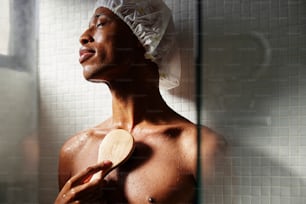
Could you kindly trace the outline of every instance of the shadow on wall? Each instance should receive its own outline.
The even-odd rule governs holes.
[[[262,202],[281,203],[280,198],[286,203],[302,204],[306,202],[301,189],[305,189],[306,185],[305,174],[300,169],[299,161],[305,152],[299,147],[302,134],[299,127],[304,124],[301,120],[301,107],[306,106],[306,100],[301,96],[306,87],[302,77],[306,75],[304,67],[298,64],[289,64],[285,59],[277,61],[274,56],[272,61],[271,47],[266,39],[260,33],[249,33],[251,34],[206,35],[204,42],[204,59],[203,86],[204,101],[203,108],[205,112],[204,125],[213,126],[218,131],[224,134],[232,149],[233,166],[236,185],[232,187],[234,203],[245,203],[243,199],[257,199]]]
[[[213,78],[219,77],[220,74],[224,76],[239,71],[241,76],[252,76],[254,80],[267,72],[271,58],[271,51],[268,40],[260,33],[256,32],[251,32],[247,34],[232,34],[226,35],[214,34],[204,35],[204,44],[203,48],[204,56],[203,55],[204,63],[203,65],[204,73],[203,79],[209,78],[210,83]],[[194,57],[195,51],[193,45],[193,33],[189,31],[193,29],[189,26],[182,26],[182,31],[178,37],[181,49],[181,62],[182,66],[181,75],[181,83],[179,87],[169,91],[171,94],[179,96],[192,101],[194,100],[195,88],[196,85],[195,80],[195,72]],[[212,92],[219,96],[220,87],[214,86]],[[222,102],[218,101],[216,105],[222,106]],[[205,67],[209,67],[213,65],[213,68],[208,69]],[[240,69],[241,66],[245,66],[243,70]],[[235,80],[232,76],[231,80]],[[206,85],[204,81],[204,88]]]
[[[203,84],[204,86],[203,95],[209,95],[209,100],[205,102],[213,102],[207,105],[211,108],[221,109],[227,107],[228,105],[233,106],[233,102],[236,103],[235,98],[240,96],[242,91],[240,86],[244,83],[255,82],[269,72],[269,68],[271,57],[271,49],[267,40],[259,33],[254,32],[246,34],[231,34],[225,35],[215,34],[209,34],[204,37],[204,68],[203,77],[204,81]],[[252,103],[248,104],[244,104],[243,107],[248,109],[252,107]],[[241,109],[241,103],[237,108]],[[247,94],[248,90],[243,94]]]

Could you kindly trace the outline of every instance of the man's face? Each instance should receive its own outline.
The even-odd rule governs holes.
[[[139,43],[137,39],[127,25],[108,9],[100,7],[96,11],[90,22],[89,27],[80,37],[80,42],[82,46],[80,50],[80,62],[84,68],[83,73],[85,79],[92,81],[108,81],[120,78],[121,77],[127,77],[123,75],[129,70],[131,64],[135,63],[135,59],[140,52],[143,57],[143,48],[140,48]]]

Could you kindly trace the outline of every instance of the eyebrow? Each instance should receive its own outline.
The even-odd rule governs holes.
[[[94,15],[91,19],[89,23],[89,27],[90,25],[92,22],[92,21],[97,19],[101,16],[105,16],[108,17],[107,14],[106,14],[102,12],[97,13],[99,14],[94,14]]]
[[[102,12],[94,15],[95,18],[99,18],[101,16],[108,16],[104,13]]]

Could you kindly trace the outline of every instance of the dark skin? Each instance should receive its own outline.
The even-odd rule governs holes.
[[[79,39],[82,46],[80,61],[84,69],[84,77],[90,81],[107,83],[112,95],[112,116],[108,119],[95,127],[79,133],[68,140],[61,149],[59,161],[59,193],[55,203],[148,203],[192,203],[195,197],[197,145],[196,126],[192,123],[175,112],[166,104],[159,93],[158,82],[158,68],[156,64],[144,58],[144,49],[129,28],[122,21],[106,8],[98,8],[90,23],[89,27]],[[136,146],[131,158],[122,165],[111,172],[103,179],[92,181],[88,179],[96,172],[105,170],[112,165],[111,161],[105,161],[97,164],[98,148],[105,135],[112,130],[118,128],[125,129],[133,135]],[[202,127],[202,149],[203,175],[204,181],[208,183],[212,181],[216,161],[223,158],[226,143],[215,133],[207,127]]]

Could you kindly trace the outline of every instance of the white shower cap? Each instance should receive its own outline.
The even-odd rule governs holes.
[[[95,10],[100,7],[104,7],[109,9],[126,23],[137,37],[144,47],[146,51],[145,58],[151,60],[157,64],[159,68],[160,81],[159,84],[162,89],[170,89],[179,85],[180,74],[181,70],[180,55],[175,36],[175,29],[170,9],[167,6],[162,0],[97,0],[95,7]]]

